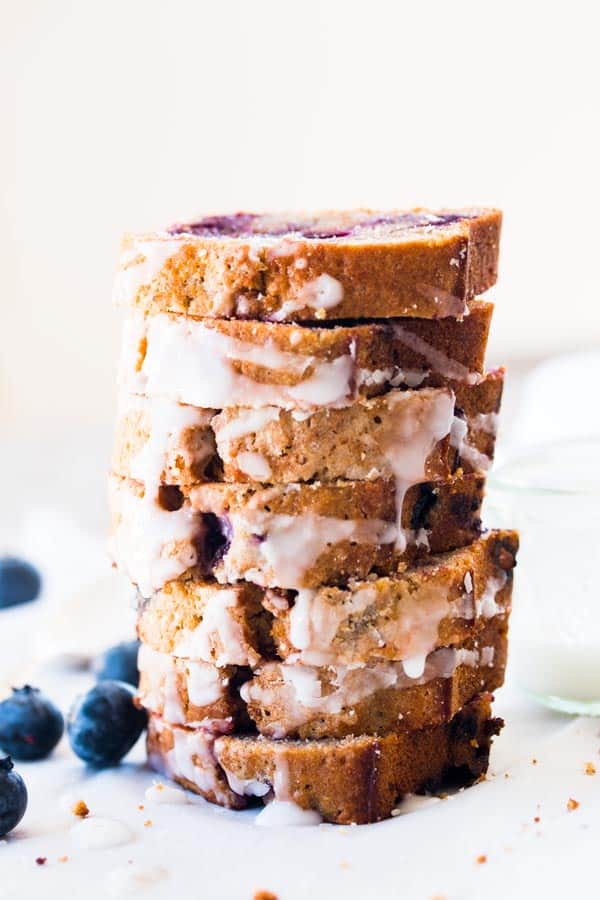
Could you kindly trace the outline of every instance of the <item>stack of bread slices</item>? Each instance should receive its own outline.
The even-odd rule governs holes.
[[[120,368],[120,406],[110,486],[113,560],[138,589],[139,703],[149,711],[148,753],[150,765],[212,802],[233,808],[268,803],[262,816],[360,824],[388,817],[404,795],[471,783],[486,772],[491,739],[502,723],[491,714],[491,693],[503,683],[517,534],[483,530],[480,513],[502,394],[503,370],[483,370],[492,304],[477,298],[496,281],[501,214],[491,209],[397,212],[358,211],[297,216],[240,214],[207,218],[158,233],[125,237],[116,287],[117,300],[128,309]]]

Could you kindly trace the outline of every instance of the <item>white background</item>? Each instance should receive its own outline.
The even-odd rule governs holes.
[[[1,0],[0,233],[1,310],[0,403],[1,420],[29,426],[111,422],[118,319],[109,299],[121,232],[156,228],[197,213],[247,208],[493,204],[505,208],[503,257],[491,354],[493,363],[537,359],[555,350],[596,346],[600,337],[597,234],[600,213],[597,36],[592,3],[389,2],[248,0],[105,0],[98,2],[59,0]]]

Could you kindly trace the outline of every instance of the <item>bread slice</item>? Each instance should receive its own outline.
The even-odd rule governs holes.
[[[253,802],[288,801],[304,809],[316,810],[325,821],[340,824],[364,824],[388,818],[404,795],[466,786],[483,777],[487,769],[492,738],[501,730],[503,720],[491,718],[491,698],[489,694],[480,694],[458,712],[450,722],[417,731],[404,730],[379,737],[365,735],[340,739],[276,741],[251,735],[215,737],[207,732],[168,725],[155,716],[150,717],[147,742],[149,763],[153,768],[214,803],[239,809]]]
[[[274,648],[272,633],[273,615],[264,604],[265,590],[247,582],[225,585],[188,575],[179,580],[169,582],[149,598],[138,597],[137,633],[141,641],[159,653],[212,664],[216,666],[242,666],[256,668],[265,656],[273,656]],[[282,603],[287,606],[287,602],[282,596]]]
[[[267,592],[263,601],[274,614],[270,630],[276,656],[288,663],[312,666],[358,666],[375,664],[383,661],[418,660],[438,648],[458,645],[475,636],[495,615],[508,615],[511,607],[512,582],[519,537],[514,531],[492,531],[466,547],[436,556],[426,556],[399,574],[353,582],[343,587],[325,586],[311,590],[274,594]]]
[[[403,661],[375,662],[365,666],[350,667],[342,665],[308,666],[298,663],[266,662],[241,687],[241,695],[259,732],[277,739],[292,737],[306,738],[341,737],[351,734],[384,734],[402,727],[419,728],[449,720],[465,703],[482,690],[493,691],[503,684],[506,661],[508,615],[503,613],[479,625],[473,636],[449,648],[444,647]]]
[[[456,646],[439,648],[428,654],[398,662],[379,662],[356,668],[339,665],[321,667],[267,661],[250,680],[237,687],[229,673],[210,664],[166,656],[141,645],[139,705],[158,715],[171,724],[182,724],[221,733],[243,730],[250,724],[240,698],[247,703],[247,711],[260,733],[276,739],[289,738],[315,739],[361,734],[383,734],[405,728],[417,729],[448,721],[465,703],[482,690],[494,690],[503,684],[506,659],[507,614],[500,614],[485,624],[478,620],[474,635]]]
[[[480,380],[491,313],[491,305],[474,302],[469,307],[469,314],[461,323],[451,318],[435,322],[419,319],[329,327],[313,327],[252,321],[209,319],[197,320],[166,314],[147,316],[137,314],[125,321],[119,379],[123,392],[161,397],[206,409],[221,409],[231,406],[262,407],[272,405],[294,410],[347,406],[361,396],[375,396],[394,386],[438,386],[449,379],[472,385]]]
[[[368,480],[395,475],[410,480],[416,460],[427,480],[447,477],[459,468],[467,472],[488,468],[494,456],[496,425],[503,387],[503,370],[494,370],[473,386],[450,382],[447,387],[412,390],[393,389],[372,399],[361,398],[343,409],[320,408],[310,411],[286,410],[272,405],[259,409],[231,406],[220,412],[183,405],[165,399],[131,396],[124,398],[117,425],[112,465],[114,473],[150,484],[162,483],[185,486],[210,481],[291,483],[297,481]],[[449,410],[451,391],[454,395],[454,413],[461,421],[453,425]],[[422,447],[422,456],[417,459],[413,451]]]
[[[160,653],[145,644],[141,644],[138,659],[140,677],[137,698],[138,705],[160,715],[173,724],[185,724],[203,728],[216,733],[227,733],[236,728],[247,728],[249,723],[244,704],[239,693],[239,685],[247,675],[235,666],[218,667],[209,663],[189,660]]]
[[[213,483],[183,489],[173,486],[146,492],[142,484],[113,476],[111,480],[112,544],[112,558],[146,597],[191,568],[216,578],[221,584],[245,580],[267,587],[309,588],[327,584],[344,584],[351,578],[364,578],[373,571],[388,575],[429,551],[438,553],[464,546],[479,537],[481,529],[480,512],[485,480],[482,475],[461,475],[445,481],[421,483],[410,487],[388,480],[280,485],[269,486]]]
[[[510,611],[512,578],[518,541],[515,531],[492,531],[467,547],[437,556],[427,556],[397,575],[352,582],[344,587],[323,587],[298,592],[264,589],[246,582],[224,585],[190,576],[167,584],[151,598],[140,601],[137,624],[138,637],[156,651],[220,666],[245,666],[255,669],[268,658],[316,666],[335,664],[351,666],[419,657],[439,647],[454,646],[474,636],[491,617]]]
[[[412,210],[329,212],[297,216],[293,214],[259,215],[244,213],[206,218],[192,223],[175,225],[165,232],[124,236],[115,289],[116,301],[154,311],[169,311],[195,316],[252,318],[279,321],[336,320],[398,316],[433,318],[465,315],[465,300],[491,287],[496,282],[501,216],[496,209],[473,209],[455,210]]]

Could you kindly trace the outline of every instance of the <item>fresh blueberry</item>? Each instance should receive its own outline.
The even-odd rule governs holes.
[[[94,661],[92,668],[99,681],[109,680],[120,681],[137,687],[139,682],[139,674],[137,662],[139,647],[139,641],[133,640],[120,643],[108,649]]]
[[[49,755],[61,738],[64,730],[64,720],[61,712],[39,689],[26,685],[21,688],[13,688],[12,695],[0,703],[0,747],[15,759],[30,761],[42,759]]]
[[[41,587],[41,578],[37,570],[25,560],[14,557],[0,557],[0,609],[27,603],[36,599],[39,595]]]
[[[68,715],[67,730],[72,749],[81,759],[92,766],[99,768],[117,765],[133,746],[146,726],[147,716],[145,710],[138,708],[134,702],[135,691],[130,685],[116,681],[101,681],[86,694],[76,700]]]
[[[15,828],[24,816],[27,807],[28,797],[26,786],[20,775],[14,771],[13,764],[10,755],[0,759],[0,838],[3,837]]]

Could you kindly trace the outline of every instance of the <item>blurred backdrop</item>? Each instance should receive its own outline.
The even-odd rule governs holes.
[[[596,233],[600,206],[597,39],[590,4],[434,2],[230,0],[102,0],[2,0],[1,46],[0,235],[1,306],[0,409],[5,436],[31,431],[40,442],[85,426],[103,435],[110,428],[119,315],[111,307],[111,285],[120,235],[124,230],[151,229],[204,212],[250,208],[493,204],[505,208],[503,257],[490,359],[521,367],[557,351],[596,347],[600,338]]]

